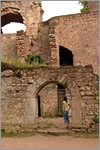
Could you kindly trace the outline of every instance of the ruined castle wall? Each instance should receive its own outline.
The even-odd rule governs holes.
[[[97,11],[99,11],[99,1],[88,1],[88,12]]]
[[[33,52],[33,50],[31,46],[31,42],[32,38],[36,38],[37,34],[38,26],[40,21],[41,23],[42,19],[42,13],[41,2],[39,1],[5,1],[7,2],[2,1],[1,4],[1,27],[2,27],[7,24],[11,22],[17,22],[22,23],[26,25],[26,34],[25,47],[24,51],[25,51],[24,57],[26,57],[28,54]],[[2,49],[1,50],[2,52]]]
[[[99,72],[99,67],[98,69],[99,63],[99,13],[97,12],[91,12],[93,13],[79,14],[71,15],[55,17],[50,19],[48,22],[50,23],[48,24],[53,24],[54,30],[53,36],[55,36],[55,39],[53,40],[54,44],[56,41],[56,45],[54,51],[53,49],[53,53],[51,50],[51,59],[54,64],[55,64],[55,59],[57,66],[59,63],[59,46],[63,46],[66,48],[67,48],[72,51],[73,55],[73,61],[74,66],[79,65],[79,64],[84,66],[84,65],[88,64],[92,64],[93,65],[94,73],[98,74]],[[54,58],[52,57],[55,56]]]
[[[40,23],[42,20],[42,15],[41,2],[29,1],[25,2],[21,1],[18,1],[14,2],[2,2],[1,5],[1,24],[2,26],[12,21],[15,21],[23,23],[26,25],[26,31],[24,37],[24,44],[20,43],[17,46],[18,50],[17,52],[18,56],[25,58],[26,58],[28,54],[39,54],[44,59],[45,63],[53,65],[59,66],[59,58],[60,60],[59,51],[59,46],[62,46],[69,49],[71,52],[72,50],[73,58],[73,64],[74,66],[79,65],[83,65],[92,64],[94,71],[94,73],[99,74],[99,67],[98,69],[99,63],[99,15],[98,10],[88,13],[70,15],[55,17],[45,22]],[[10,51],[3,42],[2,37],[4,36],[0,36],[2,41],[1,51],[6,54],[6,52]],[[9,19],[9,14],[13,14],[10,17]],[[14,49],[14,53],[16,53],[15,47]],[[2,49],[3,46],[4,47],[5,45],[5,49]],[[98,4],[96,2],[94,6]],[[23,47],[21,51],[21,46]],[[92,6],[92,1],[91,4]]]
[[[99,107],[98,102],[99,98],[98,95],[99,87],[99,83],[98,76],[94,75],[93,71],[91,66],[83,67],[79,66],[75,67],[61,67],[57,68],[45,67],[34,68],[27,71],[28,70],[15,70],[12,66],[12,70],[9,65],[7,68],[6,66],[2,64],[1,83],[1,127],[4,128],[9,131],[13,131],[17,132],[29,129],[31,130],[38,125],[38,99],[36,99],[37,95],[40,90],[40,94],[44,87],[48,86],[49,88],[43,89],[46,91],[43,96],[48,99],[46,99],[45,102],[48,101],[49,112],[44,108],[46,107],[43,108],[45,112],[50,113],[55,109],[56,111],[57,106],[54,103],[54,99],[57,100],[55,91],[50,95],[50,88],[48,84],[53,83],[59,83],[63,85],[70,93],[71,97],[70,101],[72,108],[72,123],[75,123],[78,115],[81,115],[80,121],[77,125],[89,126],[89,124],[94,116],[93,113],[95,112],[98,116],[99,112]],[[50,96],[51,96],[52,101],[53,102],[49,102],[48,95],[50,99]],[[80,113],[74,117],[78,110],[79,110]],[[52,107],[52,103],[54,104],[54,107]],[[40,71],[41,73],[41,78],[40,75]],[[43,100],[44,97],[41,99]],[[9,70],[6,69],[9,68]]]
[[[17,56],[17,52],[16,39],[16,34],[1,34],[1,56],[9,59],[10,58],[15,58]]]
[[[41,54],[41,56],[45,62],[45,63],[50,64],[51,62],[51,53],[50,46],[49,42],[50,44],[49,39],[49,27],[48,23],[42,23],[44,24],[40,25],[39,30],[37,33],[36,39],[35,40],[34,53],[37,54],[37,52],[40,56]]]

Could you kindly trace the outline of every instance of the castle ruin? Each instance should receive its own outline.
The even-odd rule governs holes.
[[[9,67],[5,70],[2,63],[1,84],[1,126],[11,131],[22,131],[28,128],[32,129],[37,126],[38,118],[42,116],[60,116],[62,112],[62,108],[61,108],[63,96],[66,95],[68,99],[72,106],[70,114],[71,118],[72,126],[80,127],[89,127],[90,122],[93,117],[93,113],[99,114],[98,96],[99,72],[99,8],[98,1],[94,2],[89,1],[88,4],[89,13],[84,13],[54,17],[44,22],[42,20],[43,11],[40,1],[1,1],[1,27],[11,22],[18,22],[26,24],[26,32],[19,31],[15,34],[1,34],[1,57],[12,58],[19,57],[23,61],[30,54],[40,55],[46,63],[52,66],[49,66],[34,68],[27,71],[23,69],[23,70],[14,69],[13,67]]]

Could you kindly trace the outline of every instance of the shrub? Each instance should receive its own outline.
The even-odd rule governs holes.
[[[30,55],[30,54],[27,56],[29,57],[24,60],[30,64],[34,63],[33,62],[41,64],[43,63],[43,60],[40,55]]]
[[[94,124],[99,123],[99,118],[96,114],[95,111],[93,114],[94,116],[92,120],[92,121]]]

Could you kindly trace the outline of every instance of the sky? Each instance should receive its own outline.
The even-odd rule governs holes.
[[[80,2],[78,1],[42,1],[42,8],[44,11],[43,17],[43,21],[45,21],[55,16],[59,16],[64,15],[73,14],[80,13],[80,9],[82,8],[81,4],[77,4]],[[7,25],[5,25],[2,29],[4,34],[5,33],[16,33],[16,31],[23,30],[25,31],[26,27],[24,24],[16,23],[11,23]]]

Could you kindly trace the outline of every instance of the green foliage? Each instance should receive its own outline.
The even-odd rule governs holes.
[[[34,63],[33,62],[41,64],[42,62],[43,64],[43,59],[39,56],[41,55],[30,55],[29,53],[28,58],[27,58],[24,60],[30,64]]]
[[[89,85],[89,81],[85,81],[84,83],[85,85]]]
[[[38,40],[42,38],[42,32],[40,26],[37,31],[37,35],[35,39],[36,40]]]
[[[43,61],[41,57],[38,55],[36,55],[34,61],[32,62],[33,61],[28,58],[27,57],[26,61],[20,62],[22,61],[18,58],[9,59],[1,58],[1,62],[4,62],[10,64],[8,65],[13,65],[15,68],[20,69],[28,69],[34,67],[42,66],[46,66],[46,65]],[[33,59],[32,57],[31,59]]]
[[[95,123],[99,123],[99,118],[96,114],[95,111],[93,114],[94,116],[92,120],[92,123],[97,124]]]
[[[97,93],[93,94],[93,98],[96,99],[97,95],[98,97],[99,95],[98,91]]]
[[[7,63],[11,64],[12,65],[16,68],[23,69],[24,68],[29,69],[27,68],[32,68],[34,66],[28,63],[23,61],[22,63],[21,60],[17,57],[18,58],[9,59],[1,58],[1,61]]]
[[[88,1],[79,1],[79,5],[80,4],[80,2],[83,7],[80,11],[82,13],[87,13],[88,11]]]
[[[2,130],[0,131],[5,132],[5,129],[3,128],[0,129]]]
[[[40,33],[41,32],[41,28],[39,27],[37,32]]]
[[[99,92],[98,92],[91,90],[92,94],[92,96],[95,100],[96,98],[97,97],[99,96]]]
[[[35,135],[36,132],[34,130],[34,132],[22,131],[24,132],[14,133],[15,132],[6,133],[2,132],[1,135],[1,137],[29,137]]]

